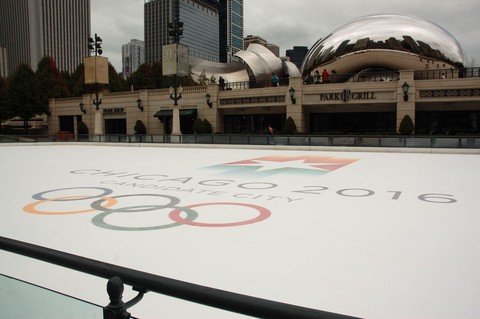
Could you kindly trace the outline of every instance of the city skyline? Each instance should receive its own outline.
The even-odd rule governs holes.
[[[244,35],[257,35],[280,47],[280,55],[284,57],[285,51],[296,46],[305,46],[309,48],[319,39],[329,31],[355,18],[367,15],[381,13],[390,13],[411,15],[419,17],[434,23],[442,27],[456,38],[464,50],[468,64],[474,60],[477,66],[480,62],[480,42],[471,40],[480,38],[480,29],[476,28],[476,13],[480,8],[480,2],[473,0],[463,0],[453,3],[440,3],[432,1],[419,2],[411,0],[406,0],[401,3],[378,3],[372,0],[366,0],[359,4],[351,0],[340,0],[334,3],[323,4],[306,0],[299,0],[295,2],[284,0],[264,0],[260,1],[244,0]],[[92,0],[91,7],[92,13],[91,32],[99,34],[104,41],[104,56],[108,57],[117,72],[121,72],[121,47],[132,39],[144,40],[143,27],[143,0]],[[115,8],[115,12],[111,12],[111,8]]]

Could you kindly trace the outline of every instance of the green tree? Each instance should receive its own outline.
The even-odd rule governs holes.
[[[68,82],[70,87],[71,96],[76,97],[82,96],[82,95],[86,93],[86,87],[84,77],[84,65],[83,63],[79,65],[71,75]]]
[[[165,83],[165,79],[163,75],[163,73],[162,64],[159,62],[155,62],[154,64],[153,62],[152,68],[154,83],[154,87],[156,88],[160,88],[169,87],[167,83]]]
[[[5,120],[9,119],[14,116],[7,100],[8,98],[8,90],[7,86],[8,84],[7,80],[1,77],[0,78],[0,122],[4,122]]]
[[[133,86],[134,90],[154,89],[155,83],[152,67],[148,64],[145,63],[140,66],[138,70],[133,73],[127,80],[128,85],[129,87]]]
[[[37,100],[41,109],[43,114],[48,111],[48,100],[52,98],[61,98],[69,96],[69,90],[68,85],[66,81],[62,75],[58,70],[56,65],[53,59],[49,57],[45,57],[39,62],[36,73],[37,87]]]
[[[414,133],[415,127],[413,121],[409,115],[405,115],[402,120],[399,127],[399,133],[403,135],[410,135]]]
[[[36,95],[37,89],[36,90],[37,84],[35,74],[29,66],[25,64],[21,64],[12,76],[8,89],[8,102],[12,108],[14,115],[20,117],[24,122],[24,128],[28,131],[28,123],[29,119],[36,115],[45,113],[45,106],[38,103]]]
[[[109,91],[112,92],[122,92],[127,90],[127,84],[124,78],[118,73],[117,72],[113,65],[109,63],[109,70],[108,68],[109,74]]]

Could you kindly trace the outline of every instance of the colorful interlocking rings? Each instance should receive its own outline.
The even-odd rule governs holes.
[[[230,227],[246,225],[260,222],[270,217],[271,213],[269,210],[261,206],[251,204],[234,202],[211,202],[192,204],[184,206],[180,206],[180,199],[174,196],[159,194],[134,194],[110,196],[114,191],[110,189],[98,187],[73,187],[56,189],[40,192],[32,196],[36,201],[23,207],[23,210],[28,213],[46,215],[61,215],[100,212],[92,218],[92,223],[99,227],[112,230],[127,231],[145,231],[172,228],[177,226],[186,225],[204,227]],[[252,209],[257,212],[255,217],[239,221],[229,222],[204,222],[196,221],[200,214],[192,208],[205,206],[227,206],[242,207]],[[159,210],[169,209],[168,218],[173,222],[158,225],[146,226],[124,226],[114,225],[107,222],[107,217],[113,214],[134,214],[146,212],[159,211]],[[155,204],[145,204],[132,206],[118,207],[120,201],[125,198],[143,198],[154,199]],[[88,200],[94,200],[87,209],[80,209],[68,211],[63,210],[69,203],[75,201],[85,201]],[[59,204],[59,210],[40,210],[39,206],[48,204],[54,203]],[[236,212],[228,210],[229,217]],[[76,195],[64,195],[73,191]],[[91,194],[89,193],[100,191],[100,194]],[[46,197],[49,193],[52,197]],[[228,213],[222,210],[222,214]],[[139,202],[146,202],[143,199]],[[167,203],[163,203],[166,199]]]

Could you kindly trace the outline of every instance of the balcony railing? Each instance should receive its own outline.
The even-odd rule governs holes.
[[[414,79],[417,80],[444,79],[450,79],[467,78],[480,77],[480,67],[474,67],[472,68],[450,69],[420,70],[416,70],[414,75]]]
[[[168,278],[83,257],[0,236],[0,249],[57,265],[109,280],[107,286],[111,303],[103,308],[104,319],[121,319],[130,318],[130,314],[126,312],[128,308],[140,301],[144,293],[148,292],[157,293],[216,308],[258,318],[287,319],[295,318],[300,319],[306,318],[329,319],[346,319],[354,317],[268,300],[235,293]],[[121,297],[124,283],[132,287],[139,292],[138,296],[124,304]],[[24,300],[18,300],[17,307],[22,307]],[[157,317],[162,317],[160,312]]]

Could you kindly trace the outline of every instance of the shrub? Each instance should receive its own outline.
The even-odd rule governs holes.
[[[83,135],[88,135],[89,133],[89,129],[86,124],[82,121],[78,123],[77,130],[78,134]]]
[[[402,120],[399,127],[399,130],[398,130],[401,135],[410,135],[414,133],[415,126],[410,116],[409,115],[405,115]]]
[[[212,134],[213,131],[211,123],[206,119],[204,119],[203,122],[203,133],[208,134]]]
[[[285,122],[283,130],[284,135],[285,134],[292,135],[296,133],[297,132],[297,128],[295,123],[293,119],[290,117],[288,117]]]
[[[203,122],[200,118],[196,118],[193,124],[193,130],[195,134],[202,134],[204,130],[203,123]]]
[[[147,132],[146,126],[144,124],[141,120],[137,120],[134,127],[134,130],[136,134],[145,135]]]

